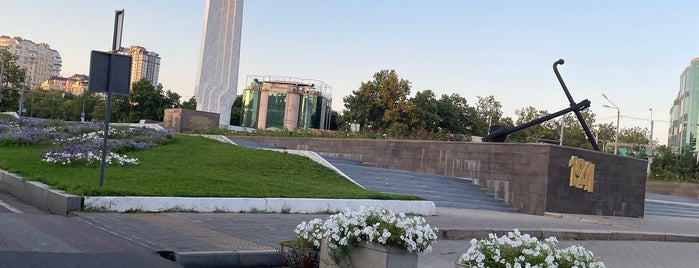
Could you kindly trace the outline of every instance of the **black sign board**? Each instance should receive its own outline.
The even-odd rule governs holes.
[[[92,92],[109,92],[128,96],[130,88],[131,62],[131,57],[127,55],[114,54],[100,51],[93,51],[91,53],[90,65],[88,90]],[[111,63],[112,59],[114,60],[113,64]],[[110,69],[110,65],[114,70]]]

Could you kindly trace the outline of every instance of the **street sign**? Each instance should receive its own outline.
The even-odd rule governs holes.
[[[88,90],[91,92],[109,92],[128,96],[130,87],[131,63],[131,57],[127,55],[122,55],[93,50],[91,54],[89,75],[90,79],[88,86]]]

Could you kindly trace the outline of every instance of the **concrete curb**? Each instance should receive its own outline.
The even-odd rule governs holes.
[[[602,240],[625,241],[650,241],[673,242],[686,242],[699,243],[699,236],[646,232],[633,232],[619,231],[597,230],[578,230],[556,229],[519,229],[520,233],[525,233],[538,238],[543,239],[554,236],[559,240]],[[439,238],[446,240],[465,240],[474,238],[478,239],[487,238],[490,233],[494,233],[499,236],[505,235],[513,229],[483,229],[465,230],[443,229],[439,231]]]
[[[62,191],[52,189],[47,185],[34,181],[25,181],[18,175],[0,170],[0,190],[4,191],[24,202],[48,213],[66,216],[70,212],[76,210],[80,210],[81,206],[81,197],[76,195],[67,194]]]
[[[433,201],[388,200],[358,199],[325,199],[303,198],[207,198],[185,197],[151,197],[129,196],[98,196],[98,197],[84,197],[84,205],[85,209],[91,209],[120,212],[133,211],[155,212],[172,211],[221,212],[260,212],[283,213],[325,213],[339,211],[346,209],[357,209],[362,206],[367,207],[380,207],[389,209],[396,213],[408,213],[420,215],[436,215],[436,208]]]
[[[225,267],[279,267],[287,265],[278,251],[216,251],[214,252],[177,252],[173,253],[173,260],[186,268],[202,268]]]

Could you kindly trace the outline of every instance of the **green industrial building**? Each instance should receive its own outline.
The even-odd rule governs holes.
[[[260,129],[282,129],[293,130],[297,128],[310,129],[328,129],[331,115],[331,100],[330,95],[331,87],[322,81],[289,77],[265,76],[248,76],[245,89],[242,95],[243,109],[241,126]]]

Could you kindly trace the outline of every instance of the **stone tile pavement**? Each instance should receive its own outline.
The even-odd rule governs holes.
[[[699,219],[675,217],[649,216],[643,219],[584,215],[552,214],[542,216],[481,210],[438,208],[437,215],[426,217],[429,224],[439,228],[442,237],[435,246],[434,252],[420,256],[420,267],[449,267],[468,246],[467,241],[476,236],[484,236],[494,230],[504,232],[516,228],[531,233],[545,236],[554,235],[560,238],[594,239],[594,241],[575,241],[589,246],[596,252],[616,264],[609,267],[693,267],[680,265],[690,260],[699,261],[699,255],[687,253],[689,249],[699,249]],[[277,249],[279,241],[293,239],[293,230],[298,223],[319,217],[324,218],[328,215],[298,214],[221,213],[88,213],[75,213],[79,219],[112,233],[157,251],[190,252],[205,252],[272,251]],[[664,263],[676,262],[678,266],[624,266],[624,257],[617,254],[644,257],[650,263],[667,259]],[[648,253],[654,248],[670,255],[662,259],[658,252]],[[625,241],[600,241],[620,239]],[[696,243],[679,243],[684,241],[691,241]]]

